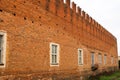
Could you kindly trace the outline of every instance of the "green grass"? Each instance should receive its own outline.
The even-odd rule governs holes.
[[[88,80],[120,80],[120,71],[115,71],[117,72],[105,72],[101,74],[99,74],[95,76],[91,76]]]
[[[118,71],[114,73],[109,75],[104,75],[100,76],[100,78],[98,79],[103,80],[120,80],[120,71]]]

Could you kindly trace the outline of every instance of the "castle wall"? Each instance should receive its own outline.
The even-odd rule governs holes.
[[[7,0],[1,0],[0,3],[0,31],[5,31],[7,34],[7,45],[6,60],[6,64],[5,68],[0,68],[0,73],[1,79],[7,78],[3,76],[7,75],[9,79],[10,77],[15,79],[15,75],[20,76],[17,74],[22,74],[22,76],[26,76],[27,73],[27,77],[36,75],[45,76],[46,78],[51,80],[51,76],[55,75],[64,76],[71,76],[71,77],[87,75],[85,71],[87,71],[87,74],[92,74],[91,67],[91,52],[94,52],[96,57],[95,58],[95,63],[98,63],[98,53],[101,53],[103,58],[105,54],[106,56],[107,54],[107,63],[108,64],[104,65],[104,59],[102,65],[99,65],[99,72],[101,72],[105,70],[110,70],[107,68],[113,68],[117,69],[118,66],[117,61],[117,42],[115,37],[87,14],[78,7],[77,8],[75,3],[72,3],[72,8],[70,8],[70,0],[66,0],[66,4],[61,0]],[[56,43],[60,45],[60,61],[59,66],[50,67],[50,44],[51,42]],[[84,53],[84,63],[82,66],[78,66],[78,56],[77,52],[78,48],[79,48],[83,49]],[[115,57],[114,58],[114,64],[111,64],[111,56]],[[12,77],[9,75],[13,75]]]

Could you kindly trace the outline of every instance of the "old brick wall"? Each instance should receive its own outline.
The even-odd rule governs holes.
[[[70,7],[70,1],[68,0],[67,1],[65,5],[62,0],[49,0],[51,1],[45,0],[34,0],[36,1],[30,0],[0,0],[0,30],[2,30],[6,31],[7,35],[7,44],[6,63],[6,67],[4,68],[0,68],[0,75],[2,76],[9,75],[13,75],[12,79],[14,75],[21,74],[28,74],[39,73],[39,75],[47,75],[52,76],[53,74],[60,75],[64,75],[68,76],[69,75],[74,76],[83,75],[87,72],[84,71],[90,71],[88,74],[92,73],[90,70],[91,66],[91,52],[95,52],[95,63],[98,63],[98,53],[102,53],[103,58],[105,53],[108,57],[108,61],[112,55],[115,59],[114,61],[114,65],[109,63],[111,62],[109,60],[106,65],[103,64],[100,68],[101,70],[110,67],[117,67],[117,45],[116,38],[99,24],[94,20],[87,14],[79,8],[77,8],[78,10],[77,14],[76,12],[76,4],[72,2],[72,10]],[[60,44],[60,61],[59,66],[51,67],[50,66],[50,43],[52,42]],[[77,52],[78,48],[79,48],[83,49],[84,53],[84,65],[80,66],[78,66],[78,56]]]

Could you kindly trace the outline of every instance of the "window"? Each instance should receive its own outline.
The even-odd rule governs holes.
[[[104,64],[108,63],[107,62],[107,55],[104,55]]]
[[[91,64],[93,67],[95,62],[94,61],[94,53],[92,51],[91,56]]]
[[[6,48],[6,33],[4,32],[0,32],[0,67],[5,67],[5,60]]]
[[[100,54],[98,54],[99,64],[102,64],[102,55]]]
[[[2,64],[2,45],[3,39],[3,35],[0,35],[0,64]]]
[[[82,49],[78,49],[78,64],[81,65],[83,64],[83,53]]]
[[[53,65],[58,65],[59,63],[59,45],[55,43],[51,43],[50,46],[50,64]]]

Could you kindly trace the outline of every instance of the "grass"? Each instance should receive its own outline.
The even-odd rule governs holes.
[[[88,80],[120,80],[120,71],[116,71],[118,72],[105,72],[105,73],[94,76],[90,76],[92,77]]]
[[[99,80],[120,80],[120,71],[116,71],[118,72],[115,72],[109,75],[104,75],[100,76]]]

